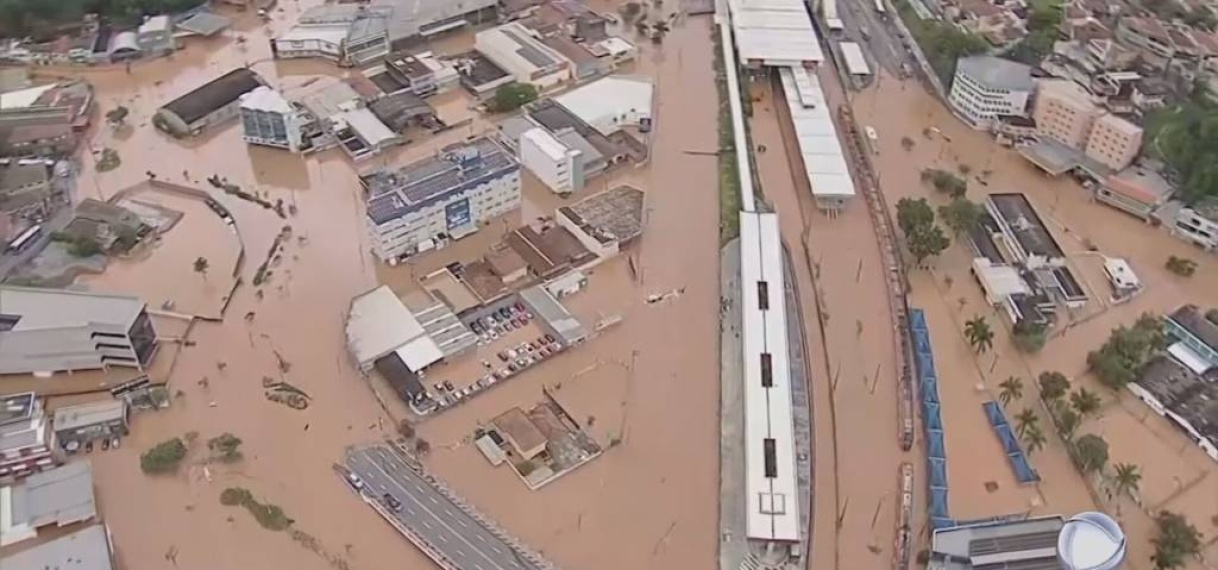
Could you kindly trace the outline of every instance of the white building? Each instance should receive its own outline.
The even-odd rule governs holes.
[[[740,217],[742,334],[744,369],[741,380],[744,384],[746,481],[746,535],[748,539],[773,543],[797,544],[801,538],[800,498],[798,483],[786,317],[787,313],[781,240],[776,213],[741,212]]]
[[[1179,210],[1171,227],[1172,233],[1209,251],[1218,250],[1218,201],[1211,200],[1202,202],[1191,207],[1184,207]]]
[[[265,86],[261,86],[241,97],[240,112],[243,129],[243,138],[247,143],[274,147],[296,152],[301,151],[304,126],[311,121],[304,111],[295,107],[277,91]]]
[[[478,32],[475,37],[475,49],[497,66],[508,72],[517,82],[534,85],[538,90],[545,91],[571,79],[573,66],[572,62],[565,56],[541,42],[530,29],[517,22],[512,22],[495,28]]]
[[[1031,68],[1019,63],[991,56],[975,56],[958,59],[956,71],[949,95],[949,103],[957,114],[972,127],[979,130],[988,130],[998,115],[1026,116],[1029,99],[1036,88],[1031,73]]]
[[[806,4],[801,0],[730,0],[728,4],[734,41],[742,65],[754,69],[764,66],[792,66],[813,68],[824,59],[818,36]]]
[[[790,118],[800,152],[805,178],[820,210],[833,213],[844,210],[856,194],[855,185],[848,166],[840,138],[822,87],[816,75],[803,68],[792,67],[780,69],[780,78]]]
[[[649,79],[639,77],[611,76],[590,83],[554,97],[554,101],[603,135],[609,136],[626,126],[649,128],[652,118],[654,86]]]
[[[435,156],[409,164],[397,170],[382,170],[360,177],[367,195],[366,216],[367,227],[374,254],[380,259],[392,264],[405,257],[443,246],[449,242],[476,232],[480,225],[519,206],[521,194],[519,163],[503,148],[491,139],[483,137],[470,142],[446,147]]]
[[[519,156],[522,164],[556,194],[567,195],[583,187],[584,183],[579,150],[568,147],[543,128],[534,128],[520,135]]]

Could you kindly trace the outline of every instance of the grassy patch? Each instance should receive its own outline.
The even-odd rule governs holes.
[[[720,244],[724,245],[739,236],[739,212],[741,208],[741,189],[733,131],[727,81],[719,34],[717,29],[712,32],[714,49],[714,67],[716,74],[716,88],[719,102],[718,125],[718,138],[719,150],[718,157],[720,222]]]

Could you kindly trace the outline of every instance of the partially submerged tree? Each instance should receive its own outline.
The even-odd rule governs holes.
[[[954,198],[949,204],[938,207],[938,212],[945,225],[958,236],[964,235],[976,227],[984,211],[980,205],[962,196]]]
[[[1030,455],[1042,449],[1048,440],[1039,426],[1034,424],[1029,426],[1024,432],[1022,436],[1026,453]]]
[[[195,259],[193,263],[193,269],[195,272],[200,274],[206,279],[207,272],[209,268],[209,262],[207,258],[199,256]]]
[[[920,175],[921,180],[930,184],[938,191],[948,195],[953,198],[959,198],[964,196],[967,191],[967,181],[959,176],[947,171],[939,169],[928,168],[923,170]]]
[[[999,394],[999,399],[1004,406],[1008,404],[1012,401],[1021,399],[1023,395],[1023,380],[1014,376],[1010,376],[999,384],[1000,391]]]
[[[1156,524],[1156,536],[1151,539],[1156,549],[1151,558],[1156,570],[1165,570],[1177,568],[1185,565],[1188,559],[1195,557],[1201,550],[1201,535],[1193,525],[1182,515],[1168,511],[1161,511],[1155,520]]]
[[[142,471],[147,474],[161,474],[175,472],[187,453],[187,448],[182,439],[176,437],[157,444],[140,455],[140,466]]]
[[[1021,319],[1015,323],[1013,330],[1013,340],[1017,347],[1023,352],[1030,354],[1034,354],[1040,351],[1046,343],[1048,338],[1048,330],[1045,324],[1030,322],[1025,319]]]
[[[982,354],[988,351],[993,346],[994,334],[985,317],[981,315],[977,315],[972,319],[966,322],[964,332],[966,338],[971,346],[977,353]]]
[[[124,106],[120,105],[106,112],[105,117],[107,123],[116,126],[122,125],[129,114],[129,110]]]
[[[1102,402],[1101,398],[1096,394],[1081,387],[1070,395],[1070,400],[1071,406],[1081,417],[1085,417],[1099,410],[1101,406]]]
[[[1142,477],[1138,466],[1130,463],[1118,463],[1113,466],[1115,473],[1114,480],[1117,494],[1127,495],[1132,497],[1139,489],[1140,482]]]
[[[1016,433],[1022,437],[1027,430],[1035,427],[1039,427],[1039,418],[1031,407],[1025,407],[1015,416],[1016,428]]]
[[[1075,457],[1079,468],[1085,473],[1092,473],[1102,470],[1109,458],[1109,445],[1102,437],[1094,434],[1087,434],[1080,437],[1074,444]]]
[[[928,202],[924,199],[913,200],[908,198],[902,198],[897,204],[897,218],[898,224],[906,238],[907,245],[916,262],[920,264],[928,257],[939,254],[950,245],[950,240],[944,235],[942,230],[935,222],[935,214]]]
[[[1088,354],[1087,361],[1089,369],[1097,374],[1103,384],[1112,389],[1116,390],[1135,380],[1143,368],[1153,356],[1166,348],[1167,338],[1161,318],[1144,313],[1131,328],[1119,327],[1113,331],[1107,341],[1099,349]]]
[[[1058,400],[1064,396],[1070,390],[1070,383],[1064,375],[1056,371],[1045,371],[1040,374],[1038,378],[1038,383],[1040,387],[1040,395],[1042,399],[1050,402]]]
[[[239,449],[243,440],[230,433],[226,432],[208,441],[208,447],[211,452],[214,459],[224,462],[235,462],[241,460],[243,456]]]
[[[1199,265],[1193,260],[1172,255],[1167,260],[1164,267],[1169,271],[1177,275],[1184,277],[1193,277]]]

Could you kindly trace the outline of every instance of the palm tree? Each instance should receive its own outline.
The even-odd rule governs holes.
[[[1015,416],[1016,424],[1016,433],[1022,437],[1031,428],[1038,428],[1038,418],[1031,407],[1026,407]]]
[[[1114,478],[1117,494],[1125,494],[1131,496],[1139,490],[1139,486],[1142,475],[1138,466],[1133,464],[1125,463],[1118,463],[1113,466],[1115,471],[1115,476]]]
[[[1003,405],[1007,405],[1013,400],[1018,400],[1022,398],[1023,384],[1022,380],[1016,376],[1011,376],[999,384],[1000,389],[999,398]]]
[[[1036,424],[1032,424],[1027,427],[1022,436],[1025,446],[1025,451],[1029,456],[1035,452],[1041,450],[1044,446],[1047,440],[1040,427]]]
[[[975,351],[979,353],[985,353],[992,347],[994,334],[985,318],[985,317],[978,315],[966,322],[965,329],[965,335],[968,341]]]
[[[1085,417],[1095,412],[1100,408],[1102,401],[1098,395],[1080,387],[1078,390],[1070,394],[1070,398],[1071,406],[1077,411],[1080,416]]]
[[[209,261],[204,257],[199,256],[194,262],[193,267],[194,271],[201,274],[205,281],[209,265]]]

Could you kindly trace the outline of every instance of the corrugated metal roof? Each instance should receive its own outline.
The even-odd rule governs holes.
[[[736,47],[741,58],[747,61],[761,61],[768,65],[784,65],[802,62],[823,62],[823,54],[807,8],[802,0],[731,0],[729,4]]]
[[[70,568],[74,570],[113,570],[113,563],[106,526],[98,524],[77,532],[14,554],[5,558],[3,570],[45,570],[49,568]]]
[[[29,525],[35,528],[48,525],[64,526],[90,519],[97,514],[95,500],[91,464],[86,460],[66,464],[60,467],[31,475],[12,489],[12,523]]]
[[[806,177],[815,196],[854,196],[856,191],[831,113],[817,77],[802,68],[783,68],[780,73],[785,96],[803,160]]]
[[[126,403],[121,400],[109,400],[59,408],[55,410],[53,425],[56,431],[75,429],[82,427],[121,420],[126,417]]]

